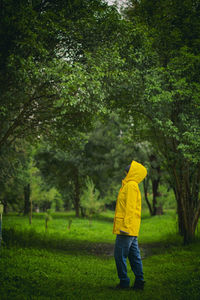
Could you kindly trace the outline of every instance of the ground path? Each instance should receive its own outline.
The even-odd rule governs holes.
[[[110,257],[113,256],[114,250],[114,244],[106,243],[84,243],[82,250],[86,251],[86,252],[94,255],[106,257]],[[170,246],[169,244],[155,243],[150,243],[146,244],[142,244],[140,245],[141,255],[143,259],[144,259],[152,255],[162,253],[166,251]]]
[[[106,258],[112,257],[114,252],[114,243],[110,243],[102,242],[104,243],[96,242],[91,242],[87,240],[64,239],[58,240],[53,237],[48,236],[46,237],[36,233],[34,233],[32,238],[28,238],[21,233],[12,229],[6,229],[4,231],[6,239],[4,243],[10,245],[14,244],[22,247],[35,248],[40,248],[50,250],[63,251],[67,254],[92,255],[100,256]],[[142,258],[144,259],[152,255],[163,253],[169,249],[171,245],[165,242],[161,243],[162,242],[156,242],[152,243],[145,243],[139,244]]]

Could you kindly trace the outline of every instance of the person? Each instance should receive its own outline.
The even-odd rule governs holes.
[[[138,185],[147,175],[147,171],[145,167],[141,164],[133,160],[130,166],[126,167],[126,177],[122,181],[122,185],[119,192],[116,205],[113,229],[113,233],[116,234],[116,239],[115,243],[114,256],[118,275],[120,282],[116,288],[118,289],[129,288],[130,280],[127,274],[127,258],[129,259],[130,265],[133,272],[135,276],[135,281],[133,287],[134,290],[143,290],[145,281],[144,280],[143,269],[141,257],[137,239],[139,232],[141,220],[141,194]]]

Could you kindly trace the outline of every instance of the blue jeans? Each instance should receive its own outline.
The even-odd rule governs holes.
[[[140,254],[140,250],[139,250],[137,237],[135,236],[117,235],[115,245],[114,255],[118,274],[118,276],[120,280],[120,285],[123,287],[128,287],[130,283],[130,279],[127,275],[127,266],[126,262],[127,258],[128,257],[130,264],[132,270],[135,276],[135,280],[138,281],[144,281],[143,272],[143,268]]]

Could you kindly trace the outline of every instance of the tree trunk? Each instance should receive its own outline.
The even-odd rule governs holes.
[[[184,238],[184,244],[188,244],[192,242],[195,238],[195,233],[199,218],[200,214],[200,205],[199,192],[200,186],[199,188],[200,182],[200,169],[196,170],[190,170],[189,166],[185,163],[179,171],[179,177],[176,168],[173,169],[175,181],[175,195],[177,203],[178,222],[179,232]]]
[[[153,211],[151,205],[151,204],[148,198],[148,185],[149,181],[148,178],[143,180],[143,185],[145,200],[148,206],[151,217],[153,215]]]
[[[183,236],[184,236],[184,230],[183,226],[184,222],[183,210],[182,209],[181,200],[178,193],[177,194],[176,189],[174,189],[175,199],[176,197],[177,206],[178,222],[178,230],[180,235]]]
[[[86,216],[85,209],[81,206],[80,205],[81,213],[81,217],[85,217]]]
[[[76,217],[79,217],[80,215],[79,211],[80,207],[80,192],[79,177],[78,170],[76,169],[74,176],[75,191],[74,200],[74,205]]]
[[[188,244],[192,242],[195,238],[195,234],[197,223],[194,222],[195,218],[195,216],[198,212],[198,216],[200,213],[200,209],[198,208],[194,209],[192,203],[191,198],[184,197],[186,196],[182,194],[180,194],[178,199],[177,200],[179,208],[178,209],[178,219],[179,233],[183,236],[184,240],[184,244]]]
[[[24,215],[28,215],[30,211],[30,184],[27,184],[24,188]]]
[[[153,214],[152,214],[153,216],[158,215],[164,214],[163,213],[163,209],[161,203],[158,207],[157,198],[159,195],[160,197],[160,192],[159,194],[158,190],[160,179],[160,177],[157,179],[152,180],[152,184],[153,200]]]
[[[30,201],[30,205],[29,218],[29,223],[31,226],[32,222],[32,198]]]
[[[8,212],[8,204],[5,198],[4,198],[2,202],[4,206],[4,214],[6,215]]]
[[[152,216],[159,215],[163,214],[163,209],[161,204],[160,203],[158,207],[157,199],[160,195],[159,190],[159,185],[161,178],[161,168],[157,158],[155,154],[151,154],[149,157],[151,163],[152,175],[151,175],[153,199],[152,204]]]

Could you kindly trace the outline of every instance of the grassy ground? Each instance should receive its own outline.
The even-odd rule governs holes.
[[[34,215],[32,226],[28,225],[28,218],[14,215],[3,216],[3,234],[4,242],[0,252],[1,256],[0,263],[0,299],[104,299],[169,299],[181,299],[196,300],[200,299],[200,244],[198,240],[192,246],[182,246],[182,241],[176,233],[177,229],[176,215],[173,211],[169,211],[164,215],[150,218],[147,212],[143,213],[139,242],[141,248],[146,285],[145,290],[137,293],[131,290],[125,291],[117,291],[113,288],[118,282],[113,255],[114,241],[115,237],[112,233],[113,212],[107,212],[98,217],[90,224],[87,219],[75,219],[72,213],[66,214],[62,213],[53,215],[53,219],[49,224],[48,232],[45,232],[45,223],[43,214]],[[134,279],[129,266],[128,270],[132,283]],[[67,229],[70,218],[72,220],[71,229]]]

